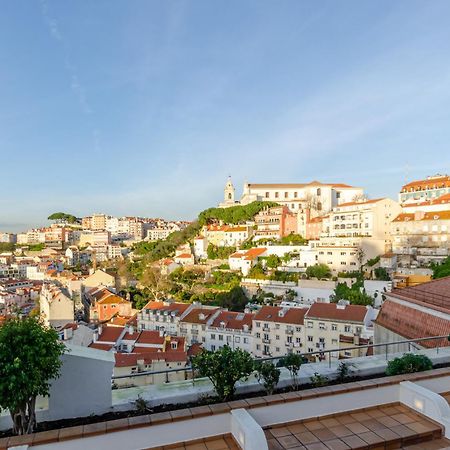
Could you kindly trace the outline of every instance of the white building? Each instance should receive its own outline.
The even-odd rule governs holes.
[[[73,323],[74,319],[74,303],[70,297],[64,293],[62,289],[52,284],[44,284],[41,291],[40,300],[40,313],[45,325],[60,329],[69,323]]]
[[[190,345],[197,343],[206,343],[206,326],[215,319],[220,312],[220,308],[203,306],[196,304],[194,304],[192,309],[181,318],[180,317],[178,334],[186,339],[187,344]]]

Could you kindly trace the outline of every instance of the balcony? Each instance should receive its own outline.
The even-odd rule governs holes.
[[[272,342],[270,341],[272,340],[263,338],[262,341],[264,344],[269,344]]]

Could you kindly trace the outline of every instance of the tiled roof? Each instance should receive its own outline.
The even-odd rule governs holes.
[[[174,257],[177,258],[184,258],[182,259],[192,258],[193,256],[193,255],[186,253],[182,253],[184,254],[180,254]]]
[[[450,276],[426,282],[416,286],[407,287],[402,289],[394,289],[389,295],[411,302],[418,304],[424,304],[428,307],[442,311],[450,315]]]
[[[143,330],[140,334],[136,341],[136,344],[148,344],[159,345],[163,346],[164,341],[166,337],[160,335],[159,331]]]
[[[247,231],[247,227],[243,226],[218,225],[216,227],[215,225],[211,225],[207,227],[208,232],[243,232]]]
[[[163,312],[166,311],[169,313],[175,313],[175,316],[179,316],[183,314],[191,305],[186,303],[179,303],[173,302],[169,303],[165,303],[161,301],[151,301],[145,306],[144,306],[143,310],[149,309],[155,311],[159,311]]]
[[[137,360],[143,360],[144,364],[150,364],[154,361],[179,362],[187,362],[187,356],[186,352],[180,352],[172,352],[168,353],[164,352],[154,352],[132,353],[115,353],[115,367],[128,367],[137,366]]]
[[[275,322],[293,324],[297,324],[301,325],[304,323],[304,319],[307,309],[299,308],[285,308],[273,306],[263,306],[254,317],[255,322],[256,321]],[[282,316],[280,316],[280,312],[282,312]]]
[[[443,317],[439,317],[390,300],[386,300],[383,304],[375,322],[376,324],[385,328],[408,339],[416,339],[426,337],[448,335],[450,330],[450,321]],[[445,346],[450,345],[450,342],[446,339],[436,341],[425,341],[420,345],[427,347]]]
[[[376,203],[386,199],[387,198],[376,198],[378,199],[374,199],[362,201],[360,202],[356,201],[339,204],[335,207],[338,208],[351,206],[360,205],[366,205]]]
[[[93,341],[88,347],[90,348],[102,350],[107,351],[111,350],[113,347],[113,345],[111,344],[107,344],[96,342],[94,343]]]
[[[99,334],[97,342],[113,342],[115,343],[120,337],[124,330],[124,327],[108,326],[102,326],[102,330],[101,334]]]
[[[438,177],[432,177],[431,179],[419,180],[413,181],[404,185],[402,188],[401,192],[405,191],[405,190],[418,188],[422,189],[428,187],[428,189],[446,187],[450,187],[450,176],[440,176]]]
[[[314,303],[309,309],[306,315],[306,319],[311,318],[316,318],[326,320],[349,322],[356,322],[360,323],[363,322],[367,312],[367,308],[365,306],[357,305],[346,305],[345,307],[332,303]]]
[[[181,321],[182,322],[198,324],[204,324],[220,309],[216,308],[214,309],[206,308],[195,308],[184,317]]]
[[[425,212],[422,216],[417,216],[412,213],[403,213],[398,215],[393,221],[394,222],[418,221],[422,221],[445,220],[450,220],[450,211],[433,211],[429,212]]]
[[[202,343],[193,343],[188,350],[187,355],[188,353],[188,357],[196,356],[198,354],[203,350],[203,346]]]
[[[304,188],[310,186],[328,186],[342,188],[352,188],[354,187],[347,184],[341,183],[322,183],[318,181],[313,181],[309,183],[291,184],[258,184],[252,183],[248,185],[251,188]]]
[[[252,322],[254,315],[250,313],[243,313],[227,311],[222,311],[215,319],[211,325],[213,327],[221,328],[221,323],[225,323],[224,328],[227,329],[243,330],[244,325],[248,325],[250,331],[252,326]]]

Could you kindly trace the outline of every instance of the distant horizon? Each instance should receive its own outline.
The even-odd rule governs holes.
[[[165,217],[160,214],[145,214],[141,213],[133,214],[117,214],[99,209],[81,215],[75,214],[69,208],[52,211],[45,215],[42,222],[36,222],[32,224],[22,223],[16,223],[10,224],[6,223],[0,223],[0,232],[5,232],[16,233],[25,231],[32,228],[38,228],[53,223],[46,218],[51,214],[57,212],[62,212],[72,214],[79,218],[85,217],[95,214],[103,214],[116,217],[127,217],[158,218],[170,221],[191,221],[195,220],[200,212],[208,208],[215,207],[223,200],[223,194],[215,204],[199,208],[193,217],[188,218],[182,217]],[[394,195],[385,195],[373,196],[365,190],[365,186],[358,186],[352,183],[347,182],[344,180],[323,180],[317,177],[312,177],[311,180],[285,182],[282,180],[270,182],[266,184],[306,184],[315,180],[323,184],[342,183],[349,184],[350,186],[363,188],[365,193],[369,199],[384,197],[388,197],[398,202],[398,195],[403,185],[407,182],[403,182],[399,185],[398,192]],[[240,199],[242,195],[243,187],[245,183],[256,184],[265,184],[262,179],[256,182],[244,181],[241,188],[239,188],[231,175],[232,182],[236,190],[236,200]],[[415,178],[407,181],[410,182],[440,175],[444,176],[448,174],[442,172],[437,172],[437,173]],[[222,194],[226,181],[229,177],[225,177],[222,187]]]

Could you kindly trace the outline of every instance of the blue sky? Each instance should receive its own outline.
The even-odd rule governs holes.
[[[2,3],[0,25],[0,229],[19,229],[43,223],[49,213],[61,210],[82,216],[93,212],[192,219],[201,210],[220,202],[227,175],[231,174],[239,193],[245,180],[252,182],[303,182],[315,179],[364,186],[371,197],[388,195],[394,198],[405,178],[419,178],[439,172],[450,172],[450,1],[338,1],[207,0],[81,1],[73,2],[16,0]]]

